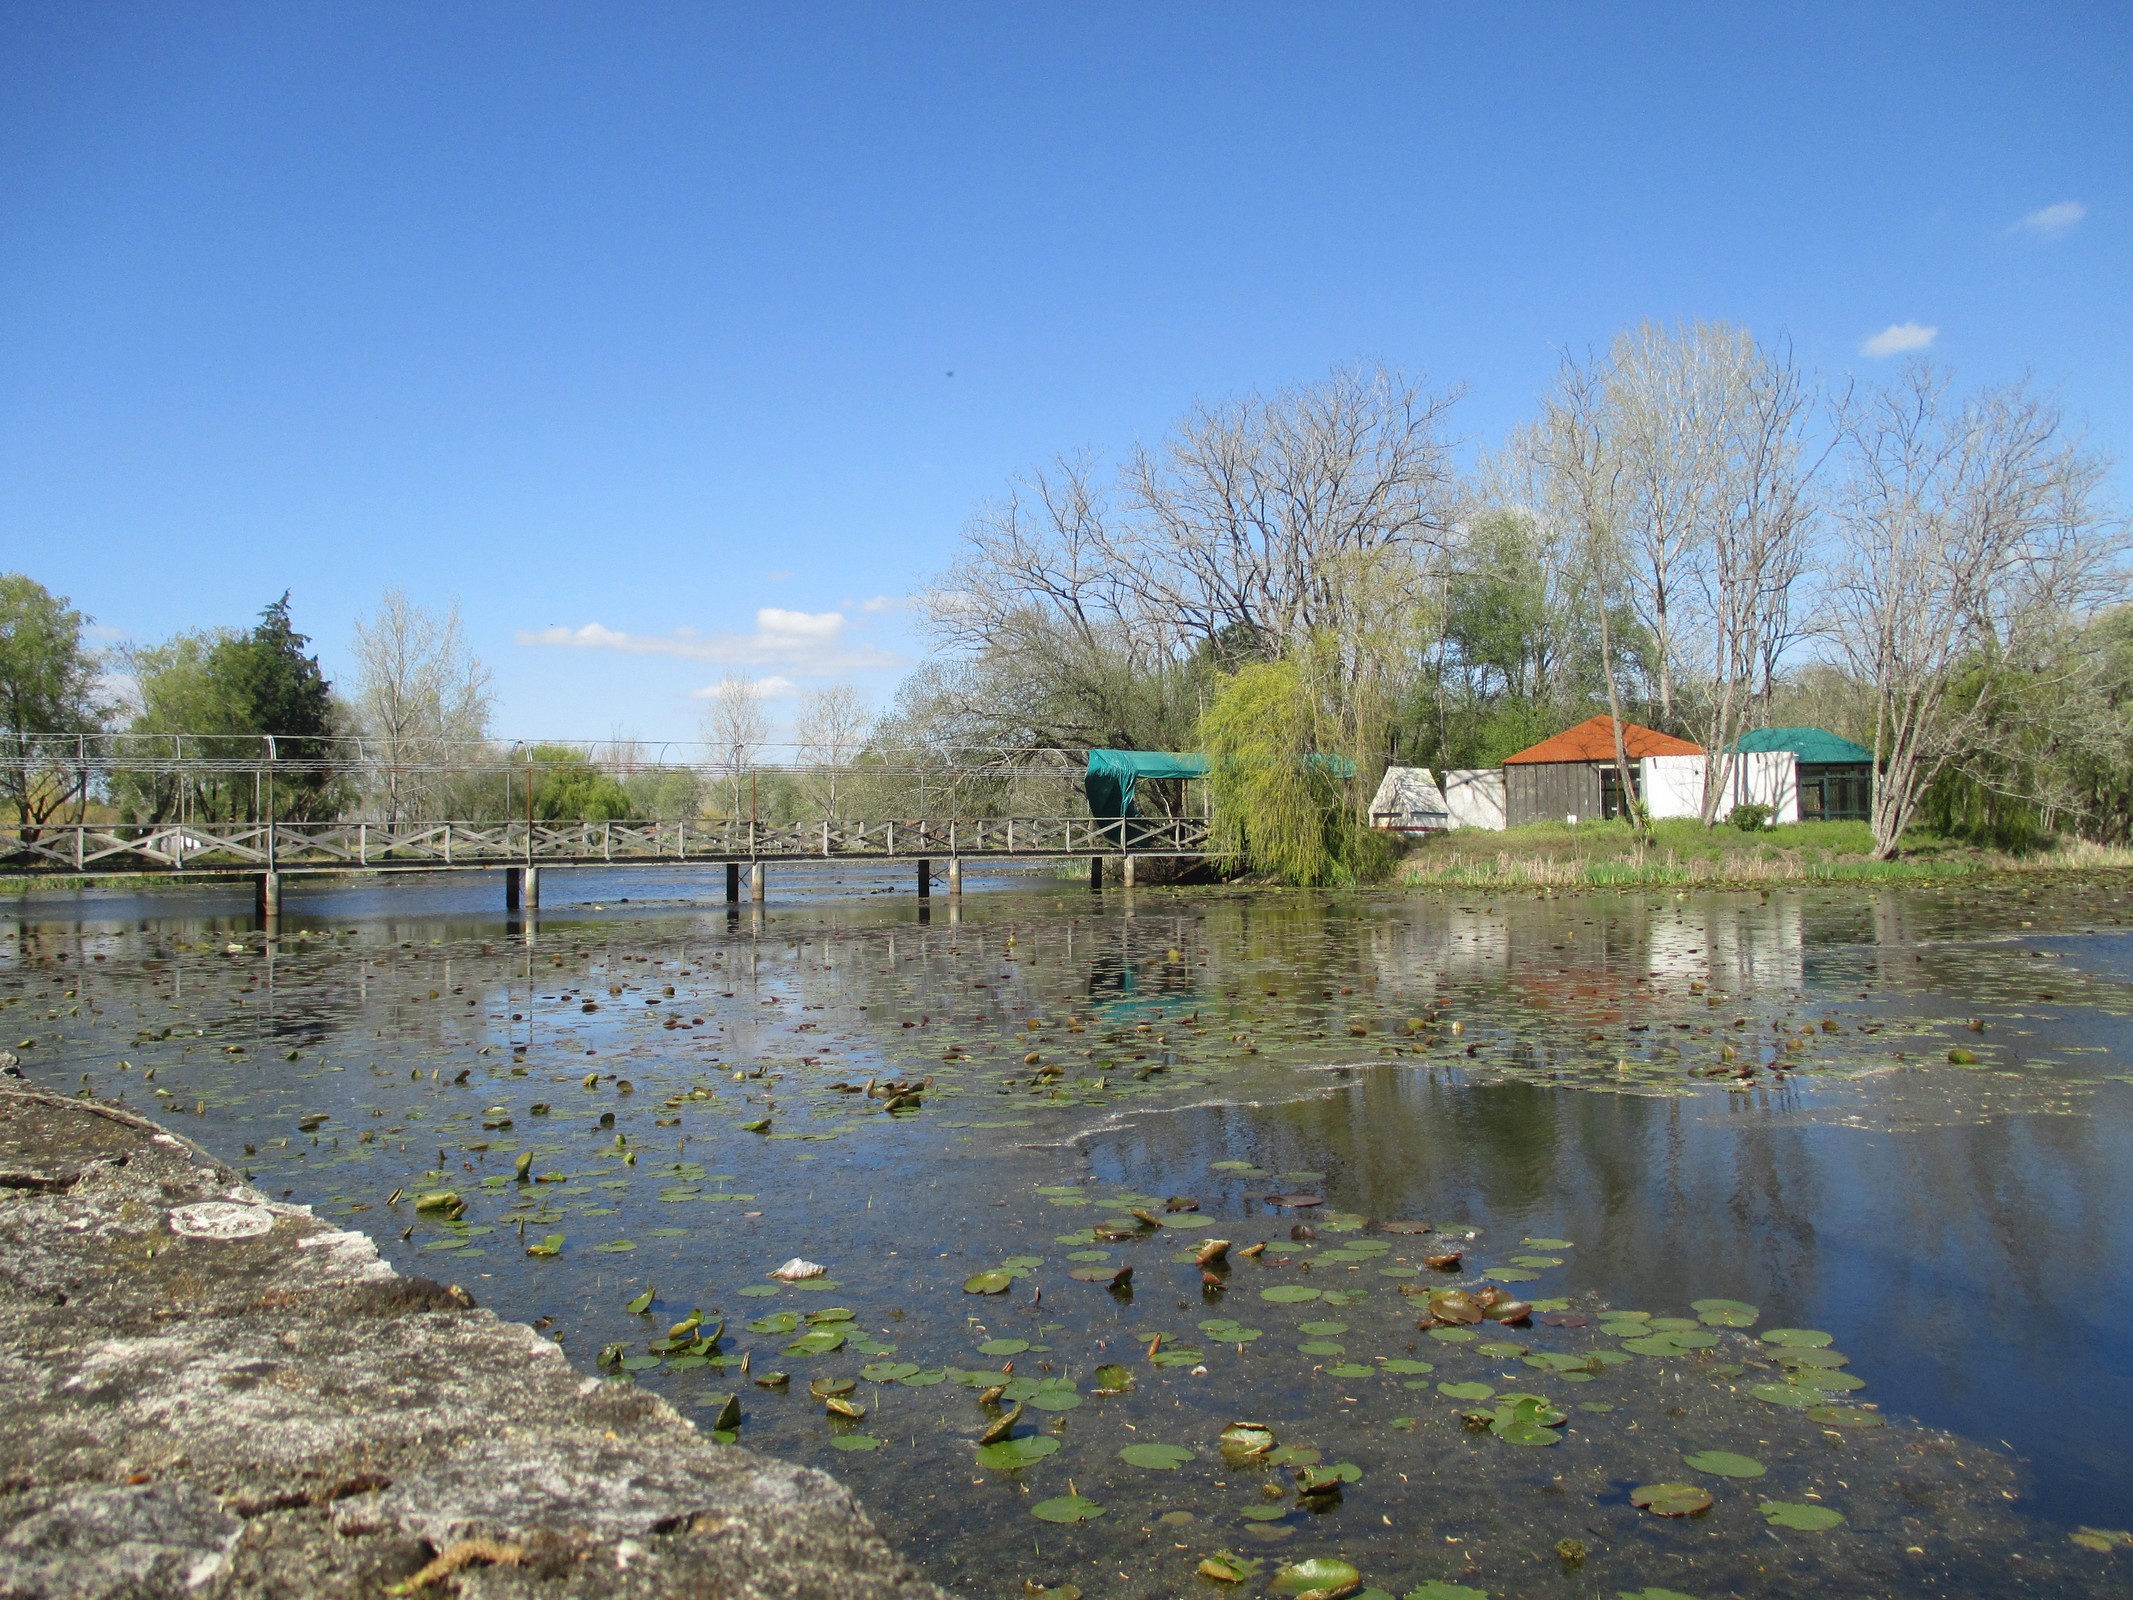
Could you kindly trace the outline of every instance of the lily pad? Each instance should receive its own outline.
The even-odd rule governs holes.
[[[1005,1292],[1014,1281],[1010,1273],[1003,1270],[987,1270],[973,1275],[965,1281],[963,1288],[966,1293],[993,1295]]]
[[[1713,1503],[1712,1495],[1698,1486],[1669,1482],[1641,1485],[1631,1491],[1630,1500],[1633,1505],[1659,1516],[1678,1517],[1697,1515],[1709,1509]]]
[[[785,1347],[785,1353],[804,1356],[814,1356],[832,1353],[842,1347],[847,1337],[846,1333],[833,1329],[809,1332]]]
[[[1298,1595],[1313,1591],[1342,1589],[1360,1582],[1360,1572],[1352,1564],[1337,1558],[1320,1557],[1308,1559],[1282,1568],[1274,1578],[1273,1587],[1277,1593]]]
[[[1800,1349],[1823,1348],[1833,1344],[1833,1336],[1826,1332],[1815,1330],[1783,1328],[1764,1331],[1760,1337],[1762,1342],[1780,1347]]]
[[[1768,1525],[1803,1531],[1824,1531],[1846,1521],[1842,1514],[1826,1506],[1778,1501],[1763,1501],[1759,1507]]]
[[[1225,1427],[1220,1436],[1220,1442],[1225,1451],[1242,1456],[1264,1455],[1274,1448],[1276,1441],[1274,1433],[1263,1425],[1249,1422],[1238,1422]]]
[[[1432,1579],[1407,1593],[1401,1600],[1490,1600],[1488,1591],[1462,1584]]]
[[[1280,1284],[1260,1290],[1261,1300],[1272,1303],[1303,1303],[1319,1299],[1321,1291],[1307,1286],[1294,1284]]]
[[[979,1353],[995,1357],[1017,1355],[1030,1349],[1029,1341],[1011,1338],[987,1340],[978,1346]]]
[[[1343,1322],[1319,1320],[1297,1323],[1298,1332],[1315,1337],[1321,1336],[1329,1337],[1338,1335],[1349,1331],[1349,1325]]]
[[[1752,1386],[1749,1391],[1752,1396],[1769,1404],[1802,1410],[1822,1403],[1825,1398],[1820,1391],[1807,1389],[1788,1383],[1766,1383]]]
[[[1490,1398],[1495,1392],[1491,1385],[1469,1381],[1457,1382],[1440,1382],[1436,1387],[1439,1392],[1452,1399],[1464,1401],[1480,1401]]]
[[[1886,1425],[1885,1420],[1879,1413],[1861,1408],[1832,1405],[1817,1405],[1807,1408],[1805,1415],[1810,1419],[1827,1426],[1862,1429],[1878,1428]]]
[[[835,1436],[830,1441],[832,1448],[849,1452],[862,1452],[871,1451],[882,1447],[884,1441],[876,1437],[862,1433],[852,1433]]]
[[[1097,1386],[1095,1392],[1101,1394],[1115,1394],[1128,1392],[1135,1387],[1135,1381],[1130,1369],[1118,1364],[1106,1364],[1097,1368],[1093,1376]]]
[[[1683,1459],[1693,1470],[1731,1478],[1754,1478],[1763,1476],[1766,1470],[1762,1463],[1748,1456],[1720,1450],[1713,1450],[1684,1455]]]
[[[1037,1518],[1051,1523],[1070,1524],[1091,1521],[1103,1515],[1105,1508],[1077,1494],[1052,1498],[1039,1502],[1031,1507],[1031,1514]]]
[[[1432,1362],[1405,1358],[1386,1359],[1381,1364],[1384,1371],[1399,1375],[1423,1375],[1437,1370]]]
[[[982,1465],[999,1470],[1012,1470],[1021,1468],[1056,1453],[1062,1446],[1057,1438],[1044,1435],[1031,1435],[1003,1440],[976,1448],[976,1458]]]
[[[1132,1466],[1153,1470],[1173,1470],[1194,1458],[1194,1451],[1180,1446],[1152,1442],[1129,1445],[1117,1452],[1118,1458]]]

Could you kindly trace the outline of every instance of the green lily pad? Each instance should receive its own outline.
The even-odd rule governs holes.
[[[1826,1397],[1819,1391],[1807,1389],[1789,1383],[1766,1383],[1752,1386],[1749,1391],[1752,1396],[1769,1404],[1803,1410],[1823,1402]]]
[[[1824,1531],[1846,1521],[1842,1514],[1826,1506],[1765,1500],[1759,1507],[1768,1525],[1803,1531]]]
[[[993,1295],[1005,1292],[1012,1285],[1013,1277],[1009,1272],[1002,1270],[988,1270],[973,1275],[965,1281],[963,1288],[966,1293]]]
[[[886,1361],[875,1361],[861,1367],[860,1376],[872,1382],[881,1383],[896,1382],[907,1376],[917,1373],[921,1369],[914,1363]]]
[[[645,1290],[626,1304],[625,1311],[632,1315],[641,1314],[650,1308],[655,1298],[654,1289],[648,1286]]]
[[[1886,1425],[1885,1420],[1879,1413],[1860,1408],[1832,1405],[1817,1405],[1807,1408],[1805,1415],[1810,1419],[1828,1426],[1863,1429],[1878,1428]]]
[[[1817,1330],[1782,1328],[1765,1331],[1760,1337],[1762,1342],[1776,1346],[1799,1349],[1822,1348],[1833,1344],[1833,1335]]]
[[[1068,1495],[1041,1501],[1031,1507],[1031,1514],[1037,1518],[1051,1523],[1070,1524],[1091,1521],[1103,1515],[1105,1508],[1079,1495]]]
[[[1630,1500],[1633,1505],[1659,1516],[1674,1517],[1697,1515],[1709,1509],[1713,1502],[1711,1494],[1697,1486],[1668,1482],[1639,1486],[1631,1491]]]
[[[1295,1284],[1280,1284],[1260,1290],[1261,1300],[1272,1303],[1303,1303],[1319,1299],[1321,1293],[1317,1289]]]
[[[627,1253],[635,1250],[637,1246],[634,1242],[626,1239],[607,1241],[593,1247],[595,1251],[603,1253]]]
[[[1329,1376],[1350,1379],[1373,1376],[1375,1369],[1369,1366],[1350,1362],[1341,1362],[1330,1365],[1325,1369]]]
[[[1575,1247],[1571,1241],[1553,1238],[1529,1238],[1520,1241],[1524,1245],[1539,1250],[1565,1250]]]
[[[1026,1351],[1031,1347],[1027,1340],[1008,1338],[987,1340],[977,1347],[980,1353],[995,1357],[1016,1355]]]
[[[1298,1349],[1300,1353],[1313,1356],[1339,1356],[1345,1354],[1345,1346],[1331,1340],[1308,1340],[1299,1344]]]
[[[1436,1385],[1437,1390],[1449,1398],[1462,1401],[1480,1401],[1490,1398],[1495,1392],[1491,1385],[1469,1381],[1457,1382],[1441,1382]]]
[[[1281,1505],[1269,1505],[1259,1504],[1242,1508],[1239,1514],[1247,1520],[1264,1522],[1278,1520],[1288,1515],[1288,1508]]]
[[[945,1369],[930,1369],[915,1372],[905,1375],[896,1380],[900,1386],[920,1388],[938,1386],[946,1381],[947,1375]]]
[[[1618,1591],[1617,1600],[1698,1600],[1698,1597],[1658,1586],[1648,1586],[1637,1591]]]
[[[1489,1600],[1489,1591],[1443,1580],[1432,1579],[1409,1591],[1401,1600]]]
[[[1753,1478],[1763,1476],[1766,1470],[1762,1463],[1750,1457],[1726,1451],[1714,1450],[1684,1455],[1683,1459],[1693,1470],[1731,1478]]]
[[[1057,1452],[1062,1447],[1058,1438],[1042,1435],[1032,1435],[1003,1440],[976,1448],[976,1457],[981,1464],[999,1470],[1014,1470],[1031,1464]]]
[[[1301,1322],[1297,1324],[1298,1331],[1306,1335],[1332,1337],[1349,1331],[1349,1325],[1343,1322],[1319,1320]]]
[[[1112,1394],[1128,1392],[1135,1387],[1135,1381],[1130,1369],[1118,1364],[1108,1364],[1098,1367],[1093,1375],[1097,1386],[1095,1393]]]
[[[752,1284],[740,1288],[737,1292],[740,1296],[754,1298],[775,1296],[778,1292],[778,1286],[774,1284]]]
[[[1532,1255],[1521,1255],[1510,1258],[1514,1265],[1527,1268],[1544,1269],[1556,1267],[1563,1264],[1563,1259],[1559,1257]]]
[[[847,1336],[844,1332],[829,1329],[807,1333],[785,1347],[785,1353],[804,1356],[814,1356],[832,1353],[843,1346]]]
[[[1507,1341],[1489,1341],[1476,1345],[1477,1352],[1493,1359],[1515,1359],[1525,1355],[1527,1346]]]
[[[1455,1326],[1434,1326],[1428,1330],[1428,1336],[1441,1343],[1462,1344],[1475,1342],[1478,1336],[1472,1328]]]
[[[799,1321],[797,1314],[789,1311],[781,1311],[751,1322],[747,1325],[750,1331],[770,1335],[785,1334],[795,1332]]]
[[[1319,1557],[1298,1562],[1282,1568],[1274,1578],[1273,1587],[1277,1593],[1297,1595],[1316,1590],[1344,1588],[1359,1582],[1360,1572],[1352,1564],[1337,1558]]]
[[[1430,1373],[1437,1369],[1432,1362],[1405,1358],[1393,1358],[1382,1361],[1381,1366],[1384,1371],[1398,1375],[1420,1375]]]
[[[876,1437],[861,1433],[852,1433],[833,1437],[830,1441],[831,1447],[838,1450],[850,1452],[862,1452],[871,1451],[882,1447],[884,1441]]]
[[[1152,1442],[1129,1445],[1117,1452],[1118,1458],[1132,1466],[1153,1470],[1173,1470],[1194,1458],[1194,1451],[1180,1446]]]

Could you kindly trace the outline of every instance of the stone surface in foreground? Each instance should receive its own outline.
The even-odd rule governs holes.
[[[553,1343],[476,1307],[460,1289],[396,1275],[361,1234],[328,1228],[303,1208],[276,1204],[181,1139],[125,1114],[36,1092],[0,1092],[0,1597],[376,1596],[427,1573],[426,1593],[474,1596],[626,1595],[941,1600],[942,1593],[887,1547],[844,1488],[823,1474],[715,1443],[654,1395],[575,1373]]]

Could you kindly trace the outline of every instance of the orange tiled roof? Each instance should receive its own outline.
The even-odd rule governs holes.
[[[1506,764],[1613,761],[1614,755],[1613,719],[1605,715],[1598,715],[1505,759]],[[1623,723],[1625,753],[1633,759],[1649,756],[1695,755],[1704,753],[1702,746],[1639,725]]]

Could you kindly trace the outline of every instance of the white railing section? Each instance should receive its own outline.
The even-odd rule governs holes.
[[[772,823],[746,820],[375,823],[315,822],[0,825],[0,875],[395,869],[624,862],[673,864],[784,859],[897,859],[969,857],[1196,856],[1211,853],[1206,819],[1053,817]]]

